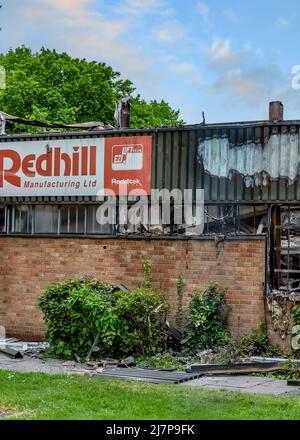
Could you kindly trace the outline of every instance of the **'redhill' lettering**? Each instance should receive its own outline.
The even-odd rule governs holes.
[[[47,152],[40,155],[32,154],[28,154],[22,159],[18,152],[14,150],[0,150],[0,188],[3,188],[5,182],[17,187],[21,187],[21,177],[17,175],[20,170],[26,177],[33,178],[37,176],[49,177],[72,176],[96,176],[96,146],[86,146],[80,147],[74,146],[71,153],[61,152],[61,147],[56,147],[51,149]]]

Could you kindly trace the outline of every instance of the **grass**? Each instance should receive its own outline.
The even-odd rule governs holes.
[[[103,419],[109,420],[116,419],[152,419],[203,420],[207,419],[222,420],[245,420],[300,419],[300,398],[294,397],[276,397],[194,389],[177,385],[157,385],[138,382],[123,381],[110,379],[60,375],[48,375],[40,373],[21,373],[0,371],[0,412],[14,414],[11,418],[24,419],[49,419],[53,420],[64,419],[98,420]]]

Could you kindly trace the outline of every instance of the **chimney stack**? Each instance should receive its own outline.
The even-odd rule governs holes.
[[[269,103],[269,118],[270,122],[279,122],[283,121],[284,106],[283,106],[282,102],[278,101],[274,101]]]

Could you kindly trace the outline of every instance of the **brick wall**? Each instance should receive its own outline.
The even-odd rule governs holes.
[[[176,309],[176,285],[179,274],[183,273],[186,285],[185,306],[192,291],[197,288],[203,288],[212,282],[218,282],[220,286],[229,288],[227,298],[230,309],[229,317],[230,327],[234,335],[240,336],[258,327],[260,321],[264,314],[263,289],[265,266],[265,240],[231,240],[217,244],[212,240],[146,240],[132,239],[42,238],[0,237],[1,252],[0,275],[0,325],[5,326],[8,335],[35,339],[43,337],[45,329],[41,314],[36,305],[37,299],[49,283],[55,282],[68,278],[89,276],[115,283],[122,283],[130,288],[143,284],[143,260],[152,259],[154,287],[166,290],[168,300],[173,306],[173,316]]]

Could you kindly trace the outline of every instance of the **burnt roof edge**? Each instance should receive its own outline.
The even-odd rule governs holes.
[[[274,122],[267,120],[262,121],[229,122],[228,123],[196,124],[180,126],[157,127],[141,128],[112,129],[106,130],[71,131],[53,131],[34,133],[22,133],[16,134],[0,135],[0,142],[12,139],[30,139],[43,138],[43,139],[71,137],[78,138],[83,136],[86,137],[100,137],[110,135],[112,136],[117,134],[124,135],[133,133],[148,134],[169,131],[179,131],[202,130],[220,129],[253,128],[273,127],[276,126],[280,127],[285,126],[300,126],[300,120],[289,120]]]

